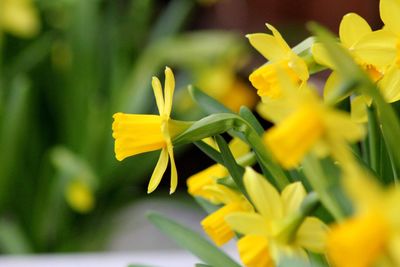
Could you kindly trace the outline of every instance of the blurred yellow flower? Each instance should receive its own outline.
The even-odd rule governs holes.
[[[312,89],[306,86],[298,89],[281,75],[280,80],[283,90],[283,96],[281,99],[267,102],[259,105],[258,110],[262,116],[276,123],[273,127],[266,131],[263,137],[265,143],[279,162],[287,169],[296,167],[307,153],[311,152],[320,157],[324,157],[330,154],[337,158],[343,157],[343,151],[347,150],[346,146],[346,142],[354,142],[361,139],[364,135],[364,129],[362,126],[352,122],[347,113],[333,109],[323,103]]]
[[[157,77],[153,77],[152,81],[152,85],[157,105],[160,115],[127,114],[121,113],[114,114],[114,121],[112,127],[115,140],[115,152],[117,160],[122,160],[127,157],[142,153],[161,149],[161,153],[159,159],[151,177],[148,187],[148,193],[153,192],[159,184],[170,160],[171,164],[171,178],[170,193],[172,194],[176,189],[178,180],[173,151],[172,138],[182,132],[188,126],[184,122],[175,121],[170,119],[175,82],[174,75],[170,68],[166,67],[165,72],[165,76],[164,95],[163,95],[161,83]]]
[[[238,112],[241,106],[246,106],[251,108],[257,103],[257,96],[251,88],[237,77],[234,68],[228,64],[219,64],[218,66],[205,68],[198,73],[195,84],[206,93],[220,102],[233,111]]]
[[[361,17],[354,13],[349,13],[343,17],[340,25],[339,34],[341,43],[349,52],[354,59],[368,74],[373,81],[376,82],[386,100],[391,103],[400,100],[400,90],[398,86],[400,82],[400,71],[394,64],[396,53],[396,37],[386,29],[372,31],[367,22]],[[312,50],[313,55],[316,61],[321,64],[327,66],[333,70],[326,83],[324,90],[324,97],[329,101],[341,83],[341,78],[336,72],[336,67],[322,44],[317,43],[313,45]],[[353,98],[351,107],[353,120],[360,123],[367,121],[366,106],[371,104],[371,99],[364,96],[357,96]]]
[[[66,188],[65,196],[68,203],[73,209],[81,213],[85,213],[88,212],[93,209],[95,202],[92,190],[90,188],[88,185],[78,180],[74,180],[69,183]]]
[[[258,236],[260,240],[267,239],[260,243],[251,243],[243,241],[239,242],[239,250],[242,254],[240,255],[246,266],[271,266],[269,259],[271,256],[275,264],[279,263],[280,258],[284,255],[294,255],[307,258],[305,249],[317,253],[323,253],[325,250],[325,238],[328,227],[316,217],[311,217],[299,218],[298,214],[300,206],[306,195],[306,191],[300,182],[293,183],[284,188],[281,194],[262,176],[249,167],[247,167],[244,176],[244,185],[257,212],[237,212],[227,216],[226,220],[231,227],[236,231],[246,236]],[[264,256],[266,260],[264,265],[254,265],[250,264],[261,258],[259,251],[268,251]],[[247,253],[253,247],[254,254]]]
[[[202,220],[201,224],[204,230],[211,239],[218,245],[222,245],[234,237],[234,233],[225,220],[226,216],[233,212],[242,211],[248,211],[253,210],[251,206],[243,195],[237,191],[226,186],[218,183],[218,179],[227,177],[229,174],[227,170],[223,165],[216,164],[190,177],[187,181],[188,191],[191,195],[201,197],[216,205],[222,204],[225,205]],[[239,158],[249,152],[249,147],[244,142],[237,138],[235,138],[230,142],[229,146],[235,158]]]
[[[399,15],[400,9],[400,1],[398,0],[381,0],[380,3],[380,14],[381,18],[385,25],[385,28],[392,32],[396,35],[397,39],[396,45],[397,51],[396,58],[396,62],[399,68],[400,68],[400,19]]]
[[[345,187],[355,207],[355,214],[350,218],[332,227],[332,229],[327,238],[327,255],[335,267],[358,267],[381,266],[400,266],[400,257],[399,253],[400,249],[400,210],[398,206],[400,202],[400,192],[398,188],[392,188],[385,190],[379,187],[377,183],[370,178],[367,178],[361,174],[355,174],[354,176],[343,179]]]
[[[281,93],[281,88],[277,78],[277,70],[280,69],[285,72],[288,78],[293,82],[299,85],[308,80],[309,76],[307,65],[301,58],[294,53],[282,37],[280,33],[270,24],[266,24],[267,28],[272,31],[272,35],[260,33],[246,35],[252,46],[262,54],[269,62],[260,67],[248,77],[252,84],[257,90],[259,96],[275,99],[280,97]]]
[[[35,35],[39,32],[40,27],[40,23],[37,11],[33,4],[31,0],[0,0],[0,32],[8,32],[17,36],[27,38],[31,37]]]
[[[264,237],[255,235],[246,235],[239,239],[237,243],[240,258],[243,263],[246,267],[274,267],[275,263],[270,254],[270,250],[269,246],[268,239]]]

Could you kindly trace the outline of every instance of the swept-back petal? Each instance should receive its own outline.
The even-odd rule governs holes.
[[[277,190],[261,175],[256,172],[250,167],[246,167],[245,173],[243,179],[246,190],[250,197],[258,212],[266,218],[270,220],[274,220],[282,218],[282,205],[280,196]]]
[[[316,253],[324,253],[325,249],[326,237],[328,231],[328,227],[319,219],[315,217],[307,217],[303,223],[300,227],[295,238],[295,242],[302,247]]]
[[[171,171],[170,190],[170,194],[174,193],[177,187],[178,179],[177,171],[174,158],[173,146],[172,146],[171,142],[168,142],[167,147],[168,152],[171,164]]]
[[[293,107],[290,107],[287,102],[281,99],[267,99],[267,98],[263,100],[263,102],[258,104],[256,108],[257,112],[265,119],[272,122],[277,123],[282,120],[286,117],[293,111]]]
[[[380,3],[380,15],[382,20],[387,28],[392,31],[398,35],[400,35],[400,1],[398,0],[381,0]]]
[[[235,158],[238,158],[245,155],[245,154],[249,153],[250,149],[249,145],[248,145],[243,141],[239,138],[235,138],[230,141],[229,146],[230,149]]]
[[[328,53],[323,44],[319,43],[315,43],[311,48],[312,54],[316,62],[320,64],[328,67],[331,69],[335,69],[335,66]]]
[[[160,182],[167,167],[168,163],[168,152],[167,148],[163,148],[160,155],[159,159],[151,177],[150,181],[149,181],[147,193],[151,193],[152,192],[156,189]]]
[[[400,70],[397,66],[393,65],[389,69],[383,77],[378,83],[378,85],[386,101],[390,103],[400,100]]]
[[[364,96],[360,95],[353,98],[351,102],[351,120],[357,123],[363,123],[367,122],[368,118],[367,113],[367,104]]]
[[[245,36],[249,39],[250,44],[260,53],[267,59],[271,61],[278,61],[286,58],[287,56],[287,50],[284,49],[279,42],[274,36],[268,34],[260,33],[257,33],[253,34],[249,34]]]
[[[284,209],[284,215],[288,216],[289,215],[295,213],[300,207],[300,206],[306,195],[306,191],[304,187],[301,182],[296,182],[291,184],[290,184],[283,189],[281,196]]]
[[[354,45],[352,52],[356,57],[357,59],[361,60],[363,64],[370,64],[377,67],[381,69],[385,69],[389,65],[393,63],[396,56],[396,49],[397,37],[391,32],[385,29],[369,33],[362,37],[359,42]]]
[[[365,129],[363,125],[358,124],[351,120],[350,116],[346,113],[341,111],[332,111],[330,112],[326,112],[325,119],[328,130],[327,132],[340,139],[344,139],[350,142],[354,142],[360,140],[364,137],[365,133]]]
[[[291,51],[291,49],[282,36],[276,28],[270,24],[266,23],[266,27],[273,33],[273,35],[279,43],[282,48],[287,51]]]
[[[169,67],[166,67],[165,70],[165,76],[164,93],[165,99],[164,114],[168,116],[169,118],[171,111],[172,107],[173,97],[175,86],[175,80],[174,75],[172,71]]]
[[[368,23],[360,16],[354,13],[347,13],[343,18],[340,24],[339,33],[340,39],[342,43],[343,43],[345,47],[350,48],[354,45],[364,36],[372,31]]]
[[[270,228],[269,223],[264,217],[259,214],[255,213],[243,212],[236,212],[232,213],[225,217],[226,221],[231,228],[238,232],[242,234],[249,235],[249,234],[260,235],[268,238],[270,234],[269,232]]]
[[[152,79],[152,86],[156,101],[157,106],[159,111],[159,114],[164,114],[164,99],[162,91],[162,86],[160,81],[157,77],[153,76]]]

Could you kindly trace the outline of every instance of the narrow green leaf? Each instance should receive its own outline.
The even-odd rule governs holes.
[[[260,123],[248,107],[244,106],[243,106],[240,108],[239,115],[249,123],[260,136],[264,133],[264,129]]]
[[[196,267],[211,267],[213,266],[209,265],[199,263],[194,266]]]
[[[237,164],[236,160],[235,159],[230,150],[228,145],[222,136],[218,135],[215,138],[219,148],[221,152],[222,157],[224,161],[224,165],[228,170],[231,176],[235,182],[240,191],[247,197],[247,193],[244,187],[243,179],[244,169],[244,168]]]
[[[190,94],[193,99],[207,114],[222,113],[234,113],[222,104],[210,96],[193,86],[189,86],[188,89]]]
[[[150,35],[150,41],[153,42],[166,37],[171,36],[177,33],[184,26],[185,22],[189,16],[196,4],[194,0],[174,0],[169,2],[168,7],[164,8],[162,13],[159,17],[156,23],[152,28],[152,31]]]
[[[32,251],[31,245],[28,240],[27,236],[23,232],[23,231],[19,225],[12,221],[2,218],[0,221],[0,249],[2,253],[11,254],[22,254],[31,253]]]
[[[2,117],[0,128],[0,208],[3,208],[3,205],[8,196],[11,191],[9,187],[11,181],[14,168],[18,168],[19,158],[21,155],[26,137],[24,140],[25,134],[28,130],[27,125],[30,117],[28,111],[30,96],[30,85],[26,77],[20,76],[13,81],[6,105],[4,108],[4,113]]]
[[[237,263],[226,254],[220,250],[214,245],[209,242],[196,232],[160,214],[152,212],[148,214],[149,220],[162,232],[173,240],[181,247],[191,252],[195,255],[201,260],[207,264],[214,266],[235,267],[241,267]]]
[[[194,197],[195,201],[201,206],[201,208],[209,214],[214,212],[220,208],[221,207],[220,205],[216,205],[212,204],[208,201],[204,199],[201,197]]]
[[[217,163],[223,165],[224,161],[223,161],[222,157],[219,152],[212,147],[206,143],[200,140],[201,141],[195,141],[194,144],[204,153]]]

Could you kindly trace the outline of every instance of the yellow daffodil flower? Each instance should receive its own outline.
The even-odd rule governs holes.
[[[394,35],[385,29],[373,31],[365,20],[355,13],[349,13],[343,17],[340,25],[339,34],[341,44],[347,49],[354,59],[368,74],[373,81],[376,82],[386,100],[391,103],[400,100],[400,90],[397,85],[400,83],[400,70],[394,67],[394,62],[396,51]],[[327,66],[333,70],[332,74],[328,77],[324,90],[324,96],[329,102],[330,96],[334,93],[341,81],[340,76],[335,72],[336,67],[322,45],[318,43],[313,45],[312,50],[313,55],[316,61],[321,64]],[[354,121],[361,123],[367,121],[366,106],[371,104],[371,99],[364,96],[355,96],[351,104],[352,116]]]
[[[8,32],[15,35],[19,37],[23,37],[28,38],[33,36],[39,32],[40,27],[40,23],[37,11],[34,6],[31,0],[0,0],[0,32]]]
[[[248,77],[252,84],[257,90],[258,95],[264,98],[270,98],[275,99],[280,97],[281,93],[281,88],[277,80],[277,69],[281,69],[286,73],[287,77],[295,83],[300,84],[308,80],[309,76],[307,65],[301,58],[294,53],[282,37],[280,33],[270,24],[266,24],[267,28],[272,31],[272,35],[270,34],[259,33],[246,35],[252,46],[266,58],[270,61],[255,71]]]
[[[223,166],[219,164],[216,164],[190,177],[187,181],[188,191],[191,195],[201,197],[216,205],[223,204],[223,207],[212,213],[202,220],[201,224],[204,230],[207,234],[216,244],[220,246],[224,244],[234,237],[234,233],[225,220],[225,217],[232,212],[253,210],[251,206],[243,195],[237,191],[226,186],[218,183],[218,179],[223,178],[229,175],[227,169]],[[249,152],[249,147],[244,142],[237,138],[235,138],[230,142],[229,146],[235,158],[241,157]]]
[[[209,95],[217,100],[234,112],[238,112],[241,106],[246,106],[250,108],[254,107],[257,101],[257,95],[242,81],[236,76],[234,69],[230,66],[223,65],[204,69],[199,72],[196,84],[198,87]]]
[[[169,161],[171,162],[171,180],[170,191],[171,195],[176,189],[178,180],[173,151],[173,147],[171,139],[186,129],[189,126],[183,122],[175,121],[170,118],[175,82],[173,73],[171,69],[166,66],[165,73],[165,77],[164,94],[163,96],[161,82],[157,77],[153,77],[152,81],[152,85],[157,105],[160,115],[127,114],[121,113],[114,114],[113,131],[113,136],[115,139],[115,152],[117,160],[122,160],[127,157],[142,153],[161,149],[161,154],[151,177],[148,187],[148,193],[152,192],[157,188],[166,169]]]
[[[293,183],[284,188],[281,194],[262,176],[249,167],[247,167],[244,176],[244,185],[257,212],[238,212],[230,214],[226,218],[227,223],[236,231],[244,235],[244,238],[239,240],[238,245],[240,256],[245,266],[258,266],[262,267],[273,266],[272,261],[277,265],[282,255],[294,255],[307,258],[305,249],[317,253],[323,253],[325,250],[325,239],[327,231],[327,226],[316,217],[310,217],[295,219],[301,204],[306,195],[306,191],[300,182]]]
[[[358,267],[381,266],[400,266],[400,212],[398,204],[400,201],[400,192],[398,188],[383,189],[370,178],[362,175],[364,174],[355,174],[354,176],[343,179],[345,188],[354,204],[355,210],[355,214],[350,218],[332,227],[332,231],[328,234],[327,241],[327,254],[334,267]]]
[[[337,158],[343,157],[343,151],[346,151],[346,142],[354,142],[361,139],[364,135],[364,127],[353,122],[347,113],[333,109],[323,103],[316,94],[314,90],[304,85],[299,91],[282,75],[280,79],[282,85],[284,94],[282,99],[262,104],[258,107],[259,113],[265,118],[277,124],[265,132],[263,139],[265,143],[275,157],[282,166],[289,169],[296,167],[307,153],[312,152],[320,157],[324,157],[329,154]]]

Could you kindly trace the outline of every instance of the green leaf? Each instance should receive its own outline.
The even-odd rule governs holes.
[[[194,143],[199,149],[213,160],[218,163],[222,165],[223,165],[224,161],[223,161],[222,157],[219,152],[212,147],[206,143],[202,141],[195,141]]]
[[[244,106],[243,106],[240,108],[239,115],[249,123],[260,136],[264,133],[264,129],[260,123],[248,107]]]
[[[193,86],[189,86],[188,89],[190,94],[193,99],[207,114],[222,113],[233,113],[232,111],[216,100],[200,90]]]
[[[0,221],[0,248],[2,253],[11,254],[22,254],[31,253],[32,251],[31,245],[29,241],[22,228],[14,222],[3,218]]]
[[[196,232],[162,215],[157,213],[152,212],[148,214],[149,220],[162,232],[173,240],[181,247],[191,252],[195,255],[201,260],[207,264],[214,266],[235,267],[241,267],[237,263],[226,254],[220,250],[214,245],[209,242]]]
[[[214,212],[220,208],[221,207],[220,205],[216,205],[212,204],[208,201],[204,199],[201,197],[194,197],[195,201],[201,206],[201,208],[209,214]]]
[[[213,266],[209,265],[199,263],[194,266],[196,267],[211,267]]]
[[[18,76],[13,82],[8,96],[7,103],[4,108],[4,112],[1,116],[0,127],[0,210],[3,206],[4,202],[9,195],[12,176],[14,169],[19,167],[18,163],[21,162],[20,158],[23,154],[26,139],[25,134],[29,131],[27,126],[30,118],[29,109],[28,110],[31,95],[30,84],[26,77],[22,76]]]
[[[230,150],[228,145],[222,136],[218,135],[215,137],[219,148],[221,152],[222,157],[224,161],[224,165],[228,170],[228,171],[235,182],[239,190],[249,199],[247,196],[247,193],[244,186],[243,180],[244,168],[237,164],[235,159]]]

